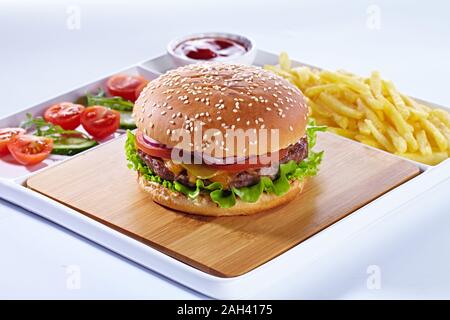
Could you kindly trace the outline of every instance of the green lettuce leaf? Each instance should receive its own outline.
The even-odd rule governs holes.
[[[311,151],[316,143],[316,135],[318,131],[326,131],[326,126],[316,126],[314,121],[310,119],[306,132],[308,144],[308,157],[298,164],[292,160],[286,163],[280,165],[279,177],[273,181],[267,177],[261,177],[260,182],[251,186],[240,188],[233,188],[230,190],[223,190],[223,185],[217,182],[205,186],[203,180],[197,179],[195,188],[188,187],[176,181],[174,182],[164,180],[154,174],[139,156],[136,149],[135,136],[129,131],[127,132],[126,151],[129,168],[139,172],[147,180],[159,183],[173,191],[181,192],[191,199],[194,199],[202,193],[209,194],[212,201],[222,208],[228,208],[234,206],[236,202],[236,197],[243,201],[252,203],[257,202],[263,192],[273,193],[279,197],[289,191],[290,187],[290,181],[294,179],[300,180],[317,174],[323,157],[323,151],[319,152]]]
[[[233,207],[236,203],[236,197],[234,193],[234,192],[223,190],[214,190],[209,194],[212,201],[216,203],[219,207],[224,208],[228,208]]]
[[[172,181],[165,180],[158,176],[154,174],[151,170],[146,164],[139,156],[136,147],[136,139],[133,133],[128,130],[127,133],[127,137],[125,145],[126,157],[128,161],[128,168],[136,171],[147,180],[161,184],[165,187],[173,191],[177,191],[176,190]]]

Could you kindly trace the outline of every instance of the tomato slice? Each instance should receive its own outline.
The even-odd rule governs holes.
[[[80,120],[81,114],[85,108],[82,105],[69,102],[62,102],[51,106],[46,110],[44,114],[44,118],[46,121],[59,126],[66,130],[73,130],[77,128],[80,124]]]
[[[208,167],[212,169],[219,170],[236,172],[243,171],[251,169],[256,169],[269,166],[270,155],[263,156],[259,156],[254,159],[245,159],[245,162],[241,163],[225,164],[211,164],[209,161],[201,165]],[[145,140],[142,132],[138,131],[136,134],[136,140],[137,148],[147,154],[151,156],[160,158],[165,159],[172,159],[171,154],[173,149],[169,148],[158,147],[149,143]],[[283,149],[278,152],[278,157],[281,158],[287,153],[287,149]],[[267,159],[264,157],[268,157]]]
[[[119,96],[127,100],[134,102],[137,98],[136,93],[136,89],[144,83],[149,82],[144,78],[140,76],[135,76],[123,74],[118,74],[108,79],[106,86],[109,93],[114,96]]]
[[[0,155],[4,155],[8,153],[8,149],[7,145],[13,137],[20,134],[24,134],[26,132],[24,129],[20,128],[3,128],[5,129],[0,129]]]
[[[20,134],[13,137],[7,146],[11,154],[18,163],[25,165],[32,165],[37,164],[41,162],[46,159],[51,152],[53,148],[53,140],[50,138],[27,135]]]
[[[86,108],[81,115],[81,123],[85,130],[97,140],[103,139],[111,135],[119,128],[120,124],[120,114],[118,111],[109,109],[103,106],[92,106]]]

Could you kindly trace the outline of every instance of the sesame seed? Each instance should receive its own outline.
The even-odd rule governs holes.
[[[167,129],[166,134],[169,135],[170,135],[171,131],[170,129]]]
[[[267,112],[268,111],[269,111],[273,110],[269,107],[266,107]]]
[[[290,124],[289,129],[291,131],[293,131],[293,128]]]
[[[175,125],[175,122],[172,120],[168,122],[171,123],[169,124]]]
[[[161,115],[164,115],[168,112],[165,111],[161,111]]]

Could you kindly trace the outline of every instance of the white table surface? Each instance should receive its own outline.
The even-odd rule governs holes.
[[[287,50],[295,59],[332,69],[341,68],[364,74],[378,68],[384,76],[393,80],[402,91],[427,100],[450,106],[448,75],[450,71],[450,24],[448,20],[449,5],[442,1],[429,1],[418,4],[407,1],[375,1],[273,1],[263,5],[263,1],[165,1],[143,4],[138,1],[7,1],[0,1],[0,90],[2,99],[0,117],[86,82],[162,53],[167,42],[174,37],[185,33],[217,30],[242,33],[253,37],[260,48],[276,52]],[[450,298],[450,202],[449,181],[367,229],[355,238],[352,246],[339,247],[328,256],[318,260],[305,272],[289,278],[250,298]],[[0,201],[0,298],[57,298],[196,299],[205,297],[134,264],[72,233],[4,201]],[[380,272],[380,288],[376,290],[367,285],[368,271],[373,264]],[[69,30],[66,19],[75,11],[80,11],[80,29]],[[79,271],[77,286],[71,286],[73,278],[68,272]],[[373,29],[373,17],[379,13],[379,29]]]

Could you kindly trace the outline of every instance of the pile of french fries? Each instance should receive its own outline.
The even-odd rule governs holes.
[[[429,107],[399,92],[391,81],[382,79],[378,71],[374,71],[368,78],[361,77],[345,71],[334,72],[306,67],[292,67],[290,59],[286,53],[282,53],[279,58],[279,66],[266,65],[265,68],[287,79],[298,87],[304,94],[307,100],[311,117],[315,119],[318,124],[328,126],[328,130],[337,134],[415,161],[430,165],[435,165],[448,158],[450,149],[450,116],[447,111]]]

